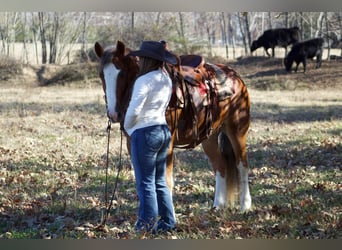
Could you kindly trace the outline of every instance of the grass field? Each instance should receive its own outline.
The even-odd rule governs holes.
[[[214,196],[214,176],[200,147],[187,151],[177,150],[175,156],[175,181],[174,200],[178,223],[177,232],[157,237],[172,239],[219,239],[242,238],[265,239],[303,238],[314,239],[342,238],[342,186],[341,182],[342,150],[342,62],[323,63],[322,69],[314,70],[310,68],[306,74],[287,74],[279,67],[280,61],[276,59],[267,60],[247,58],[231,64],[245,80],[249,88],[252,104],[251,108],[252,120],[248,138],[248,150],[250,166],[250,186],[253,203],[251,211],[241,214],[236,208],[218,212],[211,209]],[[42,87],[33,78],[28,81],[0,83],[0,238],[18,239],[27,238],[61,239],[108,238],[122,239],[141,238],[153,238],[153,235],[136,235],[132,229],[135,221],[138,201],[135,189],[135,182],[126,150],[123,146],[123,165],[113,206],[105,228],[97,230],[105,211],[104,199],[106,164],[107,122],[102,90],[97,80],[93,82],[83,81],[76,83],[58,84]],[[109,183],[110,196],[116,177],[120,151],[120,131],[116,124],[111,129]]]

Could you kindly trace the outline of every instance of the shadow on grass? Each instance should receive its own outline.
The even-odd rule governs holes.
[[[105,196],[105,176],[90,176],[86,173],[83,175],[79,175],[75,183],[69,183],[67,178],[59,177],[59,171],[52,168],[51,171],[53,182],[48,185],[37,181],[29,178],[24,181],[18,182],[18,177],[21,174],[23,165],[28,164],[21,162],[10,162],[1,161],[0,166],[5,166],[10,165],[11,171],[17,170],[18,174],[11,174],[2,190],[2,203],[0,206],[0,237],[7,232],[11,232],[13,237],[24,238],[41,238],[43,232],[53,234],[59,234],[66,230],[75,232],[74,227],[81,226],[86,223],[90,223],[95,226],[101,223],[107,207]],[[129,220],[136,212],[137,199],[135,189],[135,183],[121,176],[118,179],[118,185],[113,199],[114,203],[110,211],[112,222],[119,224]],[[107,202],[111,201],[117,172],[115,168],[108,176],[107,197]],[[64,169],[60,172],[69,172],[72,177],[79,170],[75,169]],[[35,164],[36,169],[50,169],[44,164],[39,165]],[[28,167],[25,167],[27,173],[34,174]],[[45,196],[41,196],[42,192]]]
[[[286,169],[288,170],[299,167],[304,168],[309,167],[314,167],[316,172],[324,171],[328,169],[338,172],[342,170],[342,150],[340,146],[310,145],[302,146],[306,143],[297,139],[296,141],[284,142],[281,141],[277,142],[268,142],[267,145],[263,146],[258,143],[250,145],[248,154],[251,168],[260,168],[264,166],[277,169]]]
[[[280,68],[279,69],[275,69],[262,71],[258,71],[257,73],[251,75],[247,75],[246,77],[252,79],[256,77],[261,77],[272,76],[276,76],[276,75],[278,76],[290,74],[284,69]]]
[[[80,104],[51,103],[37,103],[33,102],[31,103],[27,103],[17,101],[13,102],[0,102],[0,114],[11,113],[17,113],[19,117],[24,117],[29,115],[33,115],[38,116],[43,112],[47,112],[50,114],[58,114],[65,111],[77,112],[81,113],[90,114],[105,114],[105,104],[97,102],[91,102],[80,105]]]
[[[326,121],[330,121],[333,119],[342,119],[342,105],[310,106],[311,107],[293,106],[289,106],[274,104],[268,104],[258,103],[252,105],[251,110],[252,120],[262,120],[270,122],[283,122],[287,123],[298,122],[305,122]],[[336,134],[340,131],[335,131]]]

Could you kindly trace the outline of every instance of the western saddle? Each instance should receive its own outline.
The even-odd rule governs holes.
[[[172,95],[169,107],[172,108],[180,108],[184,109],[185,115],[179,121],[176,130],[185,129],[190,130],[193,138],[193,143],[181,146],[181,148],[193,148],[199,144],[203,139],[203,137],[208,138],[213,131],[213,121],[215,121],[219,112],[218,107],[218,102],[225,99],[229,98],[233,93],[231,85],[232,81],[227,81],[227,75],[217,65],[206,63],[203,57],[198,55],[182,55],[180,58],[180,65],[179,65],[168,70],[173,81],[174,94]],[[205,108],[205,126],[199,131],[198,117]],[[177,116],[175,120],[179,120]]]

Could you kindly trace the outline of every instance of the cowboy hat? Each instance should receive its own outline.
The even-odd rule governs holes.
[[[143,41],[141,45],[139,50],[133,51],[128,54],[131,56],[135,56],[152,58],[160,61],[164,61],[173,65],[177,65],[178,61],[177,56],[171,53],[165,48],[165,44],[161,42],[155,41]]]

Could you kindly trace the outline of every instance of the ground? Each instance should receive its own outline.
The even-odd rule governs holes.
[[[342,61],[324,61],[320,69],[314,69],[314,62],[310,62],[306,73],[286,73],[281,60],[258,56],[241,58],[229,63],[243,78],[250,92],[252,121],[248,136],[248,150],[250,169],[250,187],[253,201],[252,210],[242,214],[235,208],[215,212],[211,209],[214,191],[214,176],[200,147],[188,151],[177,150],[175,157],[175,181],[174,200],[178,223],[177,231],[173,234],[162,235],[157,238],[227,239],[231,238],[314,239],[341,238],[342,220],[341,168],[342,160]],[[7,76],[3,75],[0,85],[0,170],[0,238],[121,238],[153,238],[153,235],[135,235],[132,229],[136,218],[137,199],[133,175],[125,147],[123,147],[122,169],[112,209],[105,228],[95,228],[102,220],[106,206],[104,198],[106,170],[107,122],[102,88],[96,75],[96,63],[64,66],[27,66]],[[115,182],[119,160],[121,141],[119,127],[115,124],[111,129],[110,152],[110,167],[108,171],[109,195]]]

